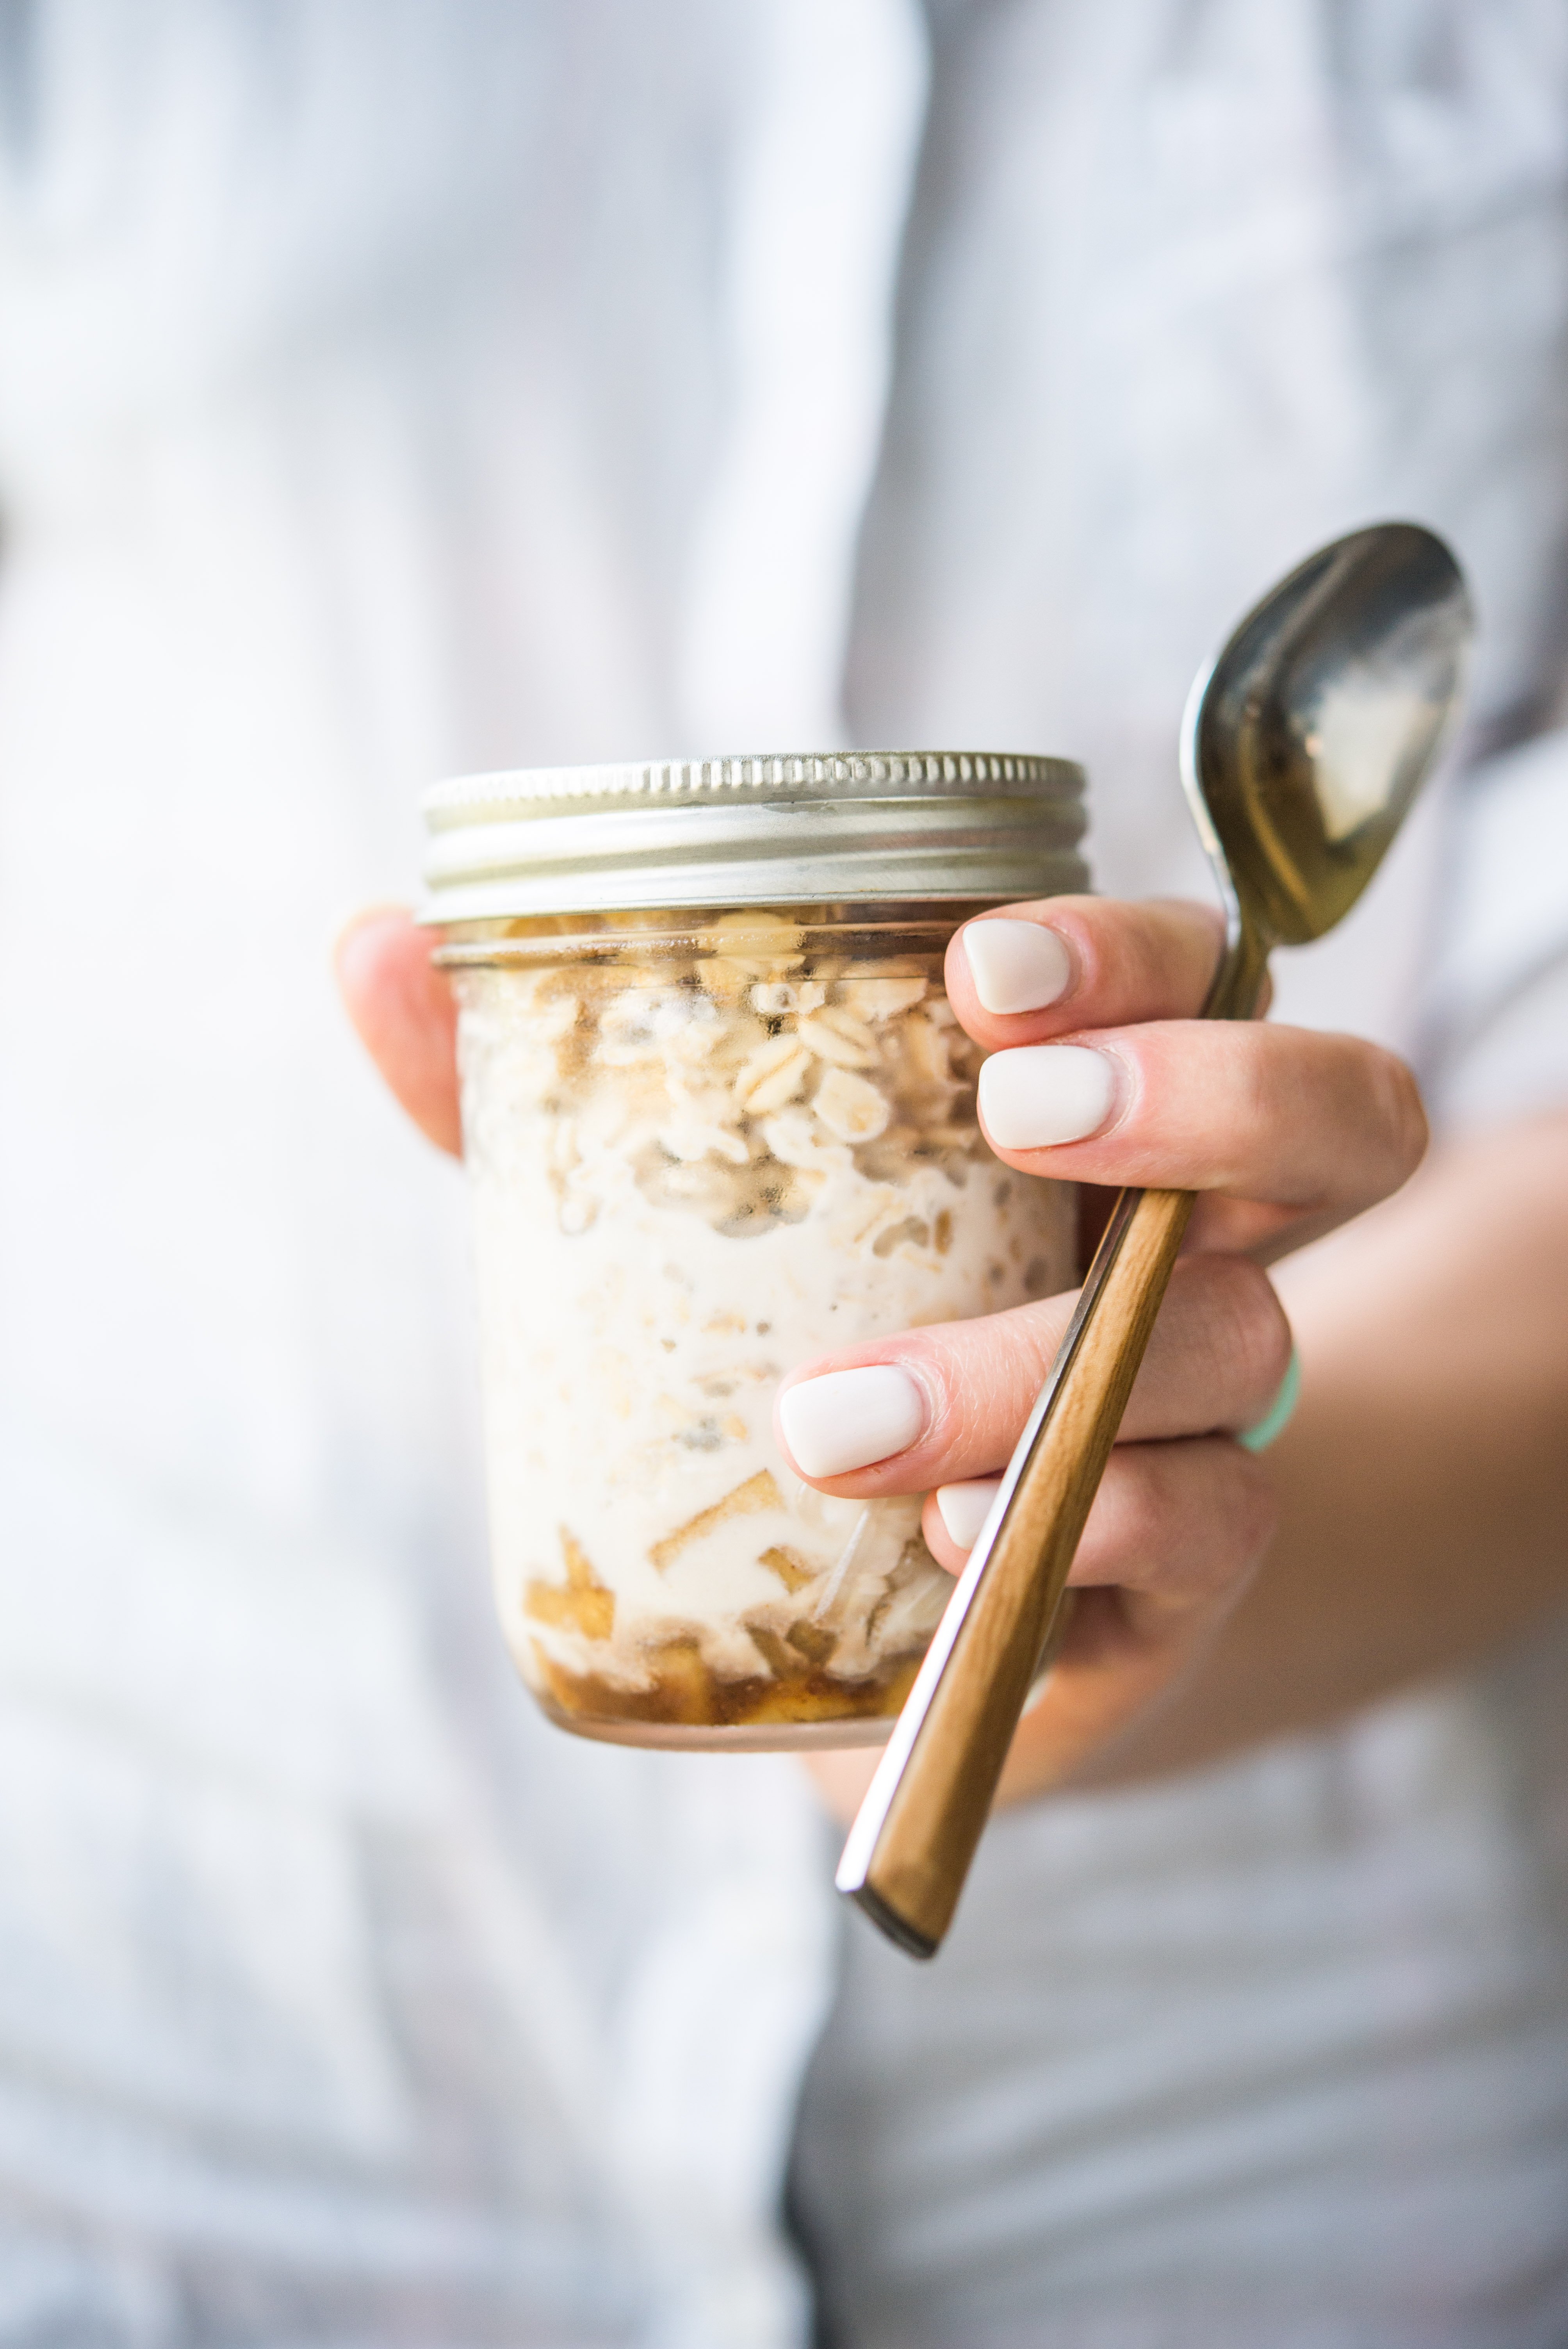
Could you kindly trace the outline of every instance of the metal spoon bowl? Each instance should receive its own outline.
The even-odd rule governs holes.
[[[1358,899],[1398,833],[1457,708],[1474,623],[1461,573],[1445,543],[1419,525],[1391,522],[1363,530],[1319,550],[1278,584],[1250,613],[1191,688],[1181,733],[1181,771],[1193,821],[1217,875],[1228,918],[1233,990],[1247,999],[1238,1016],[1250,1016],[1268,950],[1275,944],[1305,944],[1328,932]]]
[[[1444,543],[1417,525],[1393,522],[1358,532],[1319,551],[1289,574],[1249,614],[1192,688],[1181,733],[1182,781],[1227,907],[1227,947],[1203,1016],[1246,1019],[1254,1012],[1272,946],[1320,937],[1356,903],[1390,845],[1457,710],[1473,621],[1462,577]],[[1191,1210],[1191,1194],[1125,1191],[1117,1202],[1068,1330],[845,1844],[836,1880],[902,1948],[932,1956],[948,1929],[1019,1718],[1054,1632],[1067,1578]]]

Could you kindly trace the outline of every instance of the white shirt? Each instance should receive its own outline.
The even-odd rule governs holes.
[[[792,1768],[580,1747],[538,1723],[500,1661],[483,1580],[459,1179],[406,1132],[342,1029],[324,968],[335,915],[413,881],[418,784],[465,767],[841,736],[1065,750],[1090,765],[1101,886],[1204,888],[1171,773],[1174,719],[1192,667],[1270,576],[1336,529],[1403,509],[1454,538],[1488,624],[1462,756],[1357,918],[1280,972],[1284,1009],[1418,1045],[1448,1113],[1492,1120],[1563,1093],[1568,862],[1517,844],[1565,836],[1561,684],[1568,36],[1552,5],[1031,0],[906,9],[903,0],[545,5],[41,0],[0,25],[0,2341],[782,2344],[804,2338],[806,2295],[776,2215],[799,2076],[830,2000],[795,2150],[796,2193],[846,2343],[1536,2343],[1561,2337],[1568,2223],[1568,1844],[1553,1649],[1171,1788],[1032,1808],[993,1830],[950,1951],[923,1972],[853,1932],[835,1970],[829,1842]]]

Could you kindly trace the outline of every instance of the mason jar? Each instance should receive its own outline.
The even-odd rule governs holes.
[[[1016,1174],[993,1157],[975,1123],[978,1049],[957,1024],[944,990],[944,951],[957,925],[987,906],[1084,888],[1082,774],[1062,760],[975,753],[867,751],[558,769],[458,779],[427,795],[428,905],[458,1000],[464,1150],[473,1208],[490,1531],[499,1614],[521,1676],[553,1721],[591,1737],[643,1744],[748,1750],[872,1744],[888,1734],[953,1587],[923,1542],[919,1497],[831,1498],[800,1483],[775,1444],[772,1402],[786,1372],[825,1353],[917,1326],[996,1311],[1072,1285],[1076,1205],[1070,1187]]]

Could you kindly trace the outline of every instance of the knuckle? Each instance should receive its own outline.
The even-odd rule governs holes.
[[[1007,1456],[1056,1352],[1067,1314],[1061,1303],[1047,1299],[965,1323],[910,1333],[903,1358],[926,1389],[931,1409],[923,1451],[930,1458],[974,1460],[985,1470]]]
[[[1068,1315],[1060,1302],[1049,1299],[1000,1312],[976,1327],[980,1339],[966,1370],[973,1379],[975,1399],[988,1415],[1026,1416],[1055,1357]]]
[[[1245,1271],[1244,1290],[1236,1320],[1236,1348],[1243,1359],[1250,1386],[1271,1402],[1277,1394],[1289,1369],[1293,1341],[1290,1322],[1278,1295],[1264,1268],[1243,1258]]]
[[[1392,1096],[1391,1118],[1396,1162],[1401,1181],[1413,1172],[1425,1155],[1429,1139],[1429,1128],[1425,1106],[1414,1071],[1402,1061],[1395,1059],[1392,1063],[1390,1088]]]
[[[1423,1158],[1430,1137],[1426,1111],[1416,1075],[1406,1061],[1392,1052],[1370,1045],[1365,1046],[1364,1079],[1369,1096],[1377,1149],[1376,1157],[1377,1195],[1383,1195],[1407,1179]]]
[[[1214,1392],[1228,1396],[1237,1392],[1269,1402],[1277,1392],[1289,1366],[1293,1334],[1284,1307],[1265,1271],[1250,1258],[1237,1255],[1215,1255],[1194,1260],[1193,1268],[1202,1282],[1203,1323],[1200,1334],[1203,1369]]]

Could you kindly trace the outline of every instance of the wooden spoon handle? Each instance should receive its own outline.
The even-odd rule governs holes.
[[[845,1847],[837,1879],[894,1940],[917,1955],[933,1955],[946,1931],[991,1806],[1003,1766],[1062,1599],[1070,1566],[1165,1291],[1193,1202],[1191,1193],[1122,1194],[1051,1377],[1020,1444],[990,1522],[995,1537],[977,1541]]]

